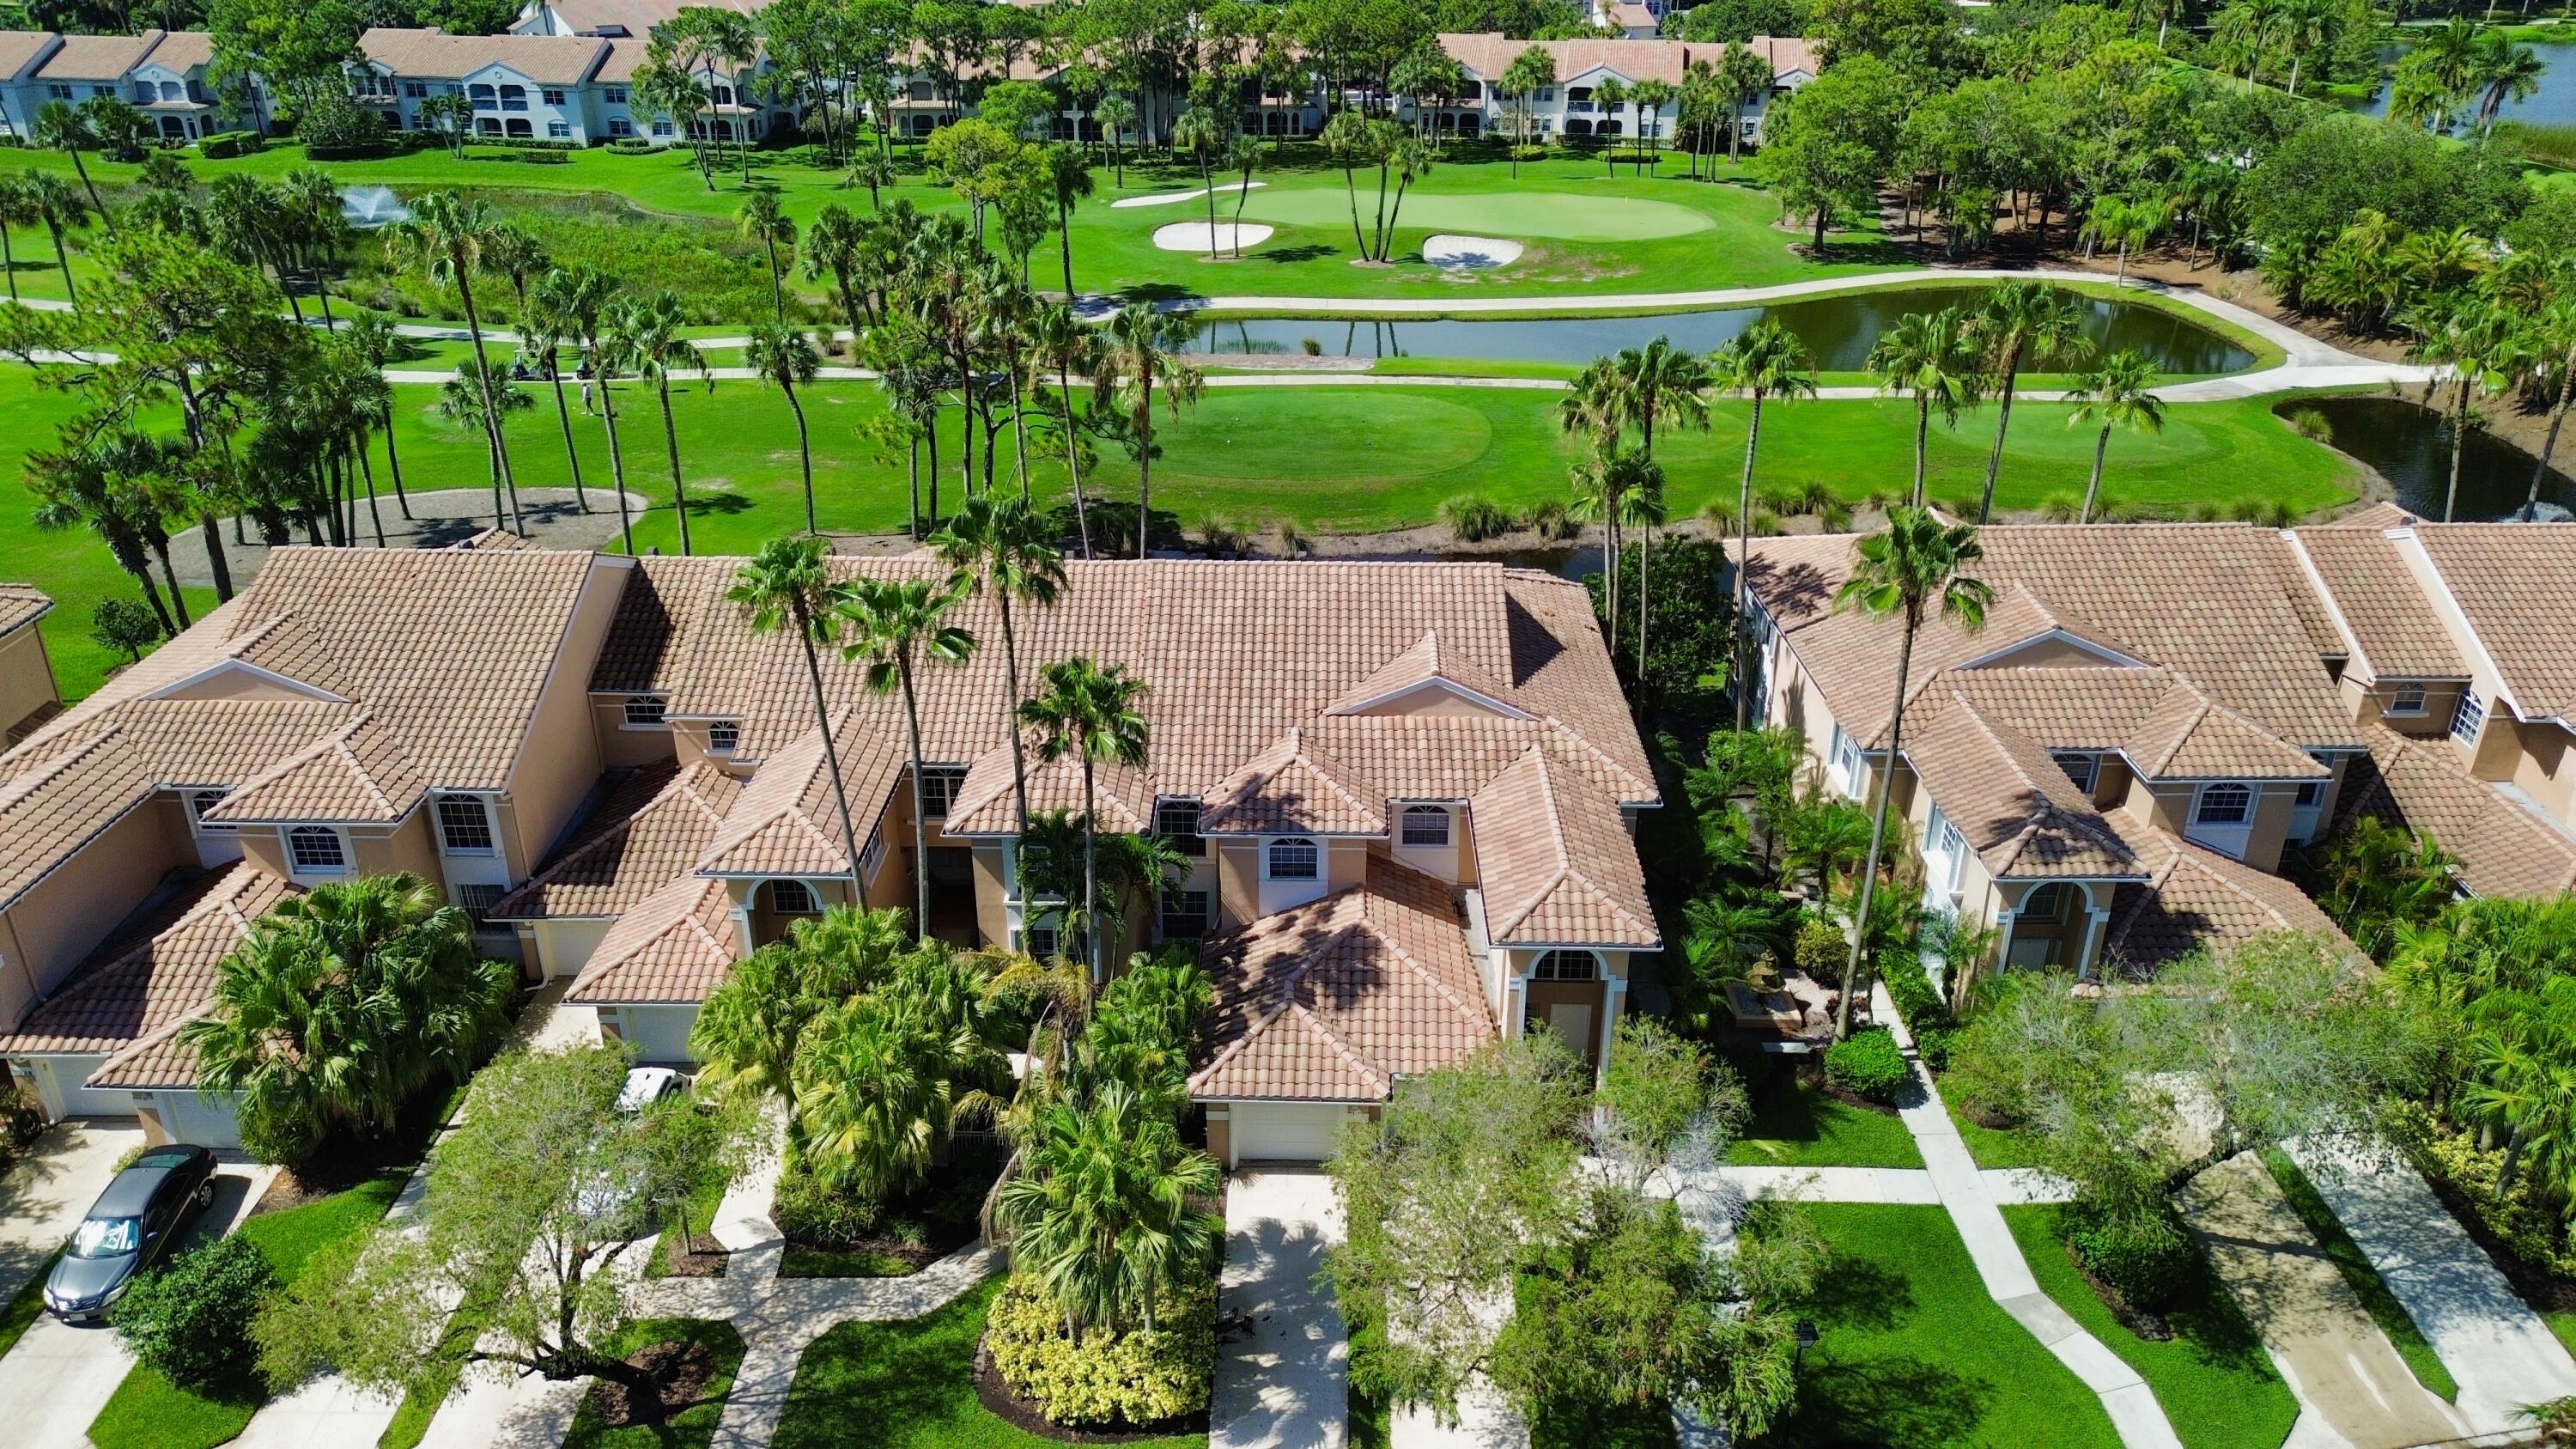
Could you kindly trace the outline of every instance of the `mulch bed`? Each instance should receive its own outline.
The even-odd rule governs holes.
[[[1083,1429],[1057,1424],[1017,1395],[1002,1381],[989,1353],[979,1344],[975,1358],[974,1385],[979,1400],[987,1410],[1022,1431],[1058,1442],[1080,1444],[1123,1444],[1176,1435],[1207,1432],[1211,1417],[1205,1409],[1148,1427],[1119,1430]]]
[[[2117,1290],[2098,1278],[2087,1268],[2071,1243],[2062,1242],[2061,1246],[2078,1274],[2119,1323],[2143,1341],[2170,1342],[2176,1335],[2162,1315],[2133,1308]]]
[[[662,1276],[674,1278],[719,1278],[727,1273],[730,1254],[711,1234],[693,1234],[695,1252],[683,1248],[681,1235],[666,1231],[659,1240],[658,1254]]]
[[[658,1402],[639,1402],[628,1386],[603,1378],[595,1381],[591,1393],[604,1427],[615,1428],[663,1423],[672,1416],[704,1401],[706,1388],[719,1371],[716,1351],[705,1344],[661,1342],[645,1346],[625,1361],[650,1373],[659,1387]]]
[[[1827,1081],[1819,1054],[1800,1060],[1795,1070],[1800,1085],[1838,1103],[1884,1116],[1895,1117],[1900,1115],[1896,1107],[1835,1086]]]
[[[2576,1284],[2524,1259],[2488,1229],[2470,1201],[2447,1178],[2439,1173],[2419,1170],[2419,1174],[2460,1227],[2497,1266],[2517,1294],[2539,1312],[2576,1312]]]

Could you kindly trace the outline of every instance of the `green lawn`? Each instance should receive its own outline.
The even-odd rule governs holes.
[[[255,1390],[211,1397],[174,1384],[154,1370],[138,1365],[132,1369],[87,1431],[97,1449],[210,1449],[239,1436],[266,1397]],[[365,1230],[382,1218],[400,1191],[409,1173],[395,1170],[303,1207],[249,1218],[238,1231],[261,1248],[282,1281],[291,1284],[317,1250]]]
[[[0,1310],[0,1357],[4,1357],[43,1313],[42,1289],[62,1253],[59,1248],[38,1267],[35,1273]]]
[[[780,1278],[887,1278],[908,1276],[917,1271],[916,1265],[900,1258],[864,1250],[838,1250],[790,1246],[783,1254],[779,1274]]]
[[[849,1322],[830,1330],[812,1344],[797,1370],[773,1444],[776,1449],[844,1449],[855,1444],[877,1449],[1046,1449],[1062,1441],[1034,1436],[994,1416],[977,1399],[972,1380],[974,1354],[991,1300],[999,1289],[998,1279],[921,1318],[893,1323]],[[1204,1449],[1205,1435],[1181,1435],[1129,1443],[1148,1449]]]
[[[1878,1444],[1937,1449],[1941,1446],[2113,1447],[2119,1442],[2098,1399],[1990,1298],[1944,1209],[1938,1207],[1817,1204],[1806,1207],[1831,1244],[1832,1257],[1809,1309],[1822,1337],[1802,1358],[1797,1409],[1756,1444],[1775,1446]]]
[[[1944,1104],[1963,1142],[1980,1168],[1995,1169],[2035,1167],[2039,1165],[2030,1137],[2021,1130],[1985,1127],[1968,1119],[1955,1104],[1945,1097]]]
[[[610,1347],[621,1356],[631,1355],[654,1343],[691,1343],[713,1352],[717,1368],[697,1402],[656,1426],[633,1425],[612,1429],[603,1422],[596,1400],[597,1388],[585,1395],[562,1449],[702,1449],[710,1440],[722,1415],[723,1404],[746,1348],[730,1322],[694,1319],[651,1319],[632,1324]]]
[[[2457,1399],[2457,1382],[2377,1272],[2296,1163],[2278,1149],[2266,1149],[2261,1156],[2289,1202],[2420,1383],[2447,1402]]]
[[[2044,1292],[2146,1380],[2188,1449],[2278,1449],[2299,1413],[2296,1399],[2274,1370],[2261,1342],[2222,1287],[2210,1281],[2164,1316],[2175,1337],[2165,1342],[2146,1341],[2122,1325],[2091,1289],[2067,1253],[2057,1227],[2058,1207],[2004,1207],[2003,1214]]]
[[[1844,1103],[1800,1084],[1784,1072],[1755,1089],[1754,1118],[1729,1149],[1728,1162],[1739,1165],[1842,1166],[1922,1168],[1922,1159],[1901,1119]]]

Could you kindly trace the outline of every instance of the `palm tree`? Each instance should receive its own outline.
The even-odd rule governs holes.
[[[1660,334],[1642,349],[1625,349],[1613,360],[1620,382],[1614,394],[1628,421],[1640,427],[1644,456],[1652,459],[1657,420],[1668,418],[1678,425],[1706,430],[1709,416],[1705,393],[1713,383],[1707,361],[1685,350],[1675,348]]]
[[[378,373],[405,355],[405,345],[396,325],[389,317],[373,312],[359,312],[337,332],[340,343]],[[384,414],[378,421],[383,430],[392,484],[403,518],[412,518],[399,463],[390,393]]]
[[[1080,296],[1075,287],[1070,244],[1070,214],[1080,200],[1093,194],[1095,182],[1080,143],[1065,142],[1051,145],[1045,151],[1049,187],[1057,212],[1061,259],[1066,300],[1068,304]]]
[[[1078,319],[1070,303],[1042,306],[1032,318],[1029,333],[1031,366],[1053,368],[1057,378],[1057,403],[1061,411],[1070,489],[1074,505],[1080,556],[1087,560],[1092,556],[1086,504],[1080,470],[1080,426],[1075,415],[1071,379],[1076,374],[1090,376],[1098,369],[1099,336]]]
[[[2094,200],[2079,231],[2089,247],[2099,242],[2116,245],[2118,253],[2115,285],[2125,285],[2125,266],[2133,249],[2142,249],[2167,220],[2165,204],[2156,200],[2133,200],[2117,196],[2103,196]]]
[[[1194,405],[1203,392],[1203,376],[1180,358],[1180,351],[1195,336],[1195,324],[1184,314],[1158,312],[1150,302],[1137,302],[1114,314],[1100,329],[1101,346],[1093,375],[1095,406],[1119,406],[1132,444],[1137,449],[1140,472],[1140,496],[1137,546],[1139,559],[1149,552],[1151,521],[1151,465],[1155,453],[1153,407],[1156,385],[1163,387],[1166,408],[1176,422],[1184,404]]]
[[[861,579],[853,582],[834,610],[850,636],[843,649],[846,659],[867,661],[866,683],[880,693],[899,689],[903,697],[909,736],[918,933],[926,940],[929,934],[929,890],[922,743],[915,676],[917,665],[931,661],[962,667],[976,651],[974,635],[944,621],[959,597],[951,586],[926,580]]]
[[[37,109],[29,139],[38,147],[63,150],[69,154],[79,181],[87,196],[90,210],[105,219],[107,209],[86,169],[82,153],[97,143],[86,117],[72,104],[59,100],[48,100]]]
[[[1021,698],[1012,603],[1019,598],[1041,607],[1053,605],[1065,582],[1062,555],[1025,499],[996,499],[989,493],[968,501],[930,541],[932,549],[953,570],[960,592],[969,596],[990,590],[997,608],[1004,651],[1005,679],[1005,728],[1012,754],[1015,815],[1019,836],[1026,837],[1029,818],[1022,737],[1017,722],[1017,701]]]
[[[1854,571],[1836,593],[1834,607],[1855,606],[1876,617],[1899,616],[1902,628],[1884,756],[1878,771],[1873,819],[1842,992],[1836,1008],[1836,1037],[1848,1036],[1852,997],[1865,989],[1861,969],[1886,834],[1893,779],[1901,756],[1901,731],[1915,641],[1928,612],[1957,621],[1971,632],[1981,627],[1994,590],[1964,571],[1983,557],[1973,525],[1944,525],[1921,507],[1892,508],[1885,529],[1856,543]]]
[[[1511,163],[1513,180],[1517,179],[1519,152],[1528,145],[1528,127],[1532,118],[1531,105],[1536,94],[1555,85],[1558,79],[1553,56],[1541,46],[1533,44],[1523,49],[1507,66],[1497,88],[1511,99],[1514,132]]]
[[[1998,423],[1985,474],[1978,523],[1988,522],[2004,449],[2019,370],[2025,362],[2043,369],[2085,359],[2093,348],[2083,329],[2090,313],[2088,304],[2071,292],[2045,283],[2013,282],[1994,288],[1967,324],[1968,338],[1983,351],[1987,374],[1999,391]]]
[[[44,217],[28,175],[17,173],[0,176],[0,275],[5,275],[9,298],[14,303],[20,299],[14,273],[14,253],[10,241],[11,229],[42,224]]]
[[[657,37],[646,58],[633,75],[633,94],[637,103],[646,109],[669,116],[689,142],[707,191],[714,192],[713,170],[706,153],[707,134],[700,124],[710,103],[709,92],[667,53]]]
[[[525,292],[520,323],[523,353],[533,357],[552,389],[579,512],[589,513],[587,499],[559,362],[559,349],[572,340],[581,321],[566,309],[581,299],[573,288],[573,278],[561,268],[549,269]]]
[[[352,231],[344,218],[341,190],[326,172],[315,166],[308,165],[290,169],[280,180],[277,193],[287,205],[287,212],[295,242],[305,253],[306,270],[323,313],[326,328],[335,328],[324,262],[337,255]]]
[[[515,499],[515,481],[502,427],[503,405],[496,393],[507,385],[497,382],[487,354],[470,281],[481,264],[483,248],[499,228],[484,200],[467,200],[452,190],[413,199],[411,217],[387,229],[387,248],[398,257],[407,256],[420,262],[433,282],[457,287],[476,362],[473,375],[482,391],[482,414],[500,481]]]
[[[1335,163],[1343,170],[1356,245],[1363,261],[1372,260],[1368,238],[1362,229],[1356,202],[1355,168],[1373,158],[1377,137],[1366,116],[1356,110],[1346,109],[1332,115],[1317,139]]]
[[[861,258],[868,246],[869,227],[836,203],[824,206],[807,232],[804,259],[805,276],[813,282],[830,277],[853,339],[847,355],[856,357],[859,339],[867,329],[862,299],[866,294],[857,284]]]
[[[2074,404],[2068,420],[2070,424],[2099,419],[2100,425],[2092,467],[2079,521],[2089,525],[2097,504],[2108,442],[2115,426],[2160,433],[2163,421],[2163,403],[2152,390],[2159,380],[2150,359],[2133,348],[2106,356],[2096,369],[2080,377],[2065,399]]]
[[[1224,143],[1225,129],[1214,111],[1198,104],[1186,108],[1174,121],[1171,139],[1175,151],[1189,151],[1200,170],[1208,217],[1210,260],[1217,259],[1216,201],[1212,183],[1212,164]]]
[[[1750,676],[1744,648],[1751,638],[1743,624],[1747,611],[1749,542],[1755,468],[1764,401],[1773,395],[1786,400],[1815,396],[1812,356],[1802,339],[1775,321],[1759,321],[1710,358],[1713,386],[1748,397],[1751,404],[1746,450],[1740,480],[1735,616],[1737,633],[1735,655],[1736,729],[1745,730],[1749,716],[1749,692],[1743,681]]]
[[[150,552],[145,542],[152,507],[146,494],[130,480],[111,470],[101,449],[93,447],[61,452],[28,454],[24,467],[28,488],[38,502],[32,520],[40,530],[87,528],[105,543],[116,563],[135,580],[166,636],[175,637],[180,627],[152,578]]]
[[[2520,318],[2489,301],[2470,299],[2451,305],[2429,304],[2409,321],[2419,336],[2409,353],[2420,362],[2449,365],[2456,398],[2452,421],[2452,447],[2443,521],[2452,522],[2473,393],[2499,393],[2519,375],[2531,355]]]
[[[91,214],[90,206],[72,185],[53,173],[37,172],[26,175],[24,183],[29,204],[48,230],[66,291],[66,300],[77,302],[77,295],[69,268],[65,236],[67,230],[78,225]]]
[[[625,553],[635,555],[620,443],[616,432],[612,380],[616,370],[615,350],[610,344],[609,325],[618,293],[616,281],[587,264],[554,271],[541,281],[535,293],[565,335],[577,341],[598,397],[599,412],[606,435]]]
[[[760,241],[765,247],[773,294],[774,321],[784,322],[783,275],[779,252],[782,245],[792,248],[797,236],[797,225],[782,209],[775,191],[764,187],[750,192],[737,217],[738,232],[745,237]]]
[[[818,533],[810,442],[807,421],[795,388],[815,381],[822,362],[811,340],[801,328],[778,323],[753,327],[747,339],[744,363],[761,378],[763,384],[776,383],[791,408],[799,438],[800,458],[808,534]]]
[[[1114,184],[1123,190],[1123,131],[1137,120],[1137,111],[1134,103],[1123,94],[1113,93],[1103,97],[1094,112],[1094,119],[1109,135],[1113,162]]]
[[[1977,402],[1981,359],[1968,333],[1963,312],[1952,306],[1932,313],[1908,313],[1877,340],[1868,356],[1868,366],[1883,393],[1911,392],[1917,404],[1918,419],[1915,440],[1911,503],[1918,508],[1924,506],[1929,421],[1937,409],[1946,424],[1955,427],[1960,409]]]
[[[865,883],[860,873],[860,857],[819,668],[818,645],[833,644],[842,608],[852,597],[853,585],[831,579],[826,562],[827,542],[810,533],[806,536],[771,539],[740,571],[726,598],[747,610],[752,631],[762,636],[792,625],[803,650],[815,718],[843,837],[854,903],[865,901]]]
[[[489,376],[489,371],[469,362],[461,364],[441,387],[438,406],[443,417],[479,427],[486,433],[488,467],[493,491],[496,528],[523,533],[514,488],[505,496],[506,476],[493,438],[503,424],[507,413],[531,408],[534,402],[523,392]],[[492,405],[497,403],[504,417],[495,418]]]
[[[1775,83],[1774,66],[1742,44],[1729,44],[1717,72],[1730,106],[1729,162],[1739,162],[1744,106],[1755,96],[1766,93]]]
[[[674,491],[674,507],[682,556],[692,554],[688,512],[670,391],[670,379],[675,370],[694,369],[712,386],[712,376],[700,349],[680,333],[687,320],[677,295],[666,287],[647,299],[623,298],[613,305],[606,318],[608,349],[612,364],[654,381],[665,432],[667,460]]]
[[[1384,151],[1382,167],[1392,166],[1398,187],[1377,237],[1377,261],[1384,262],[1391,260],[1392,245],[1397,231],[1404,197],[1412,183],[1434,167],[1433,149],[1419,136],[1408,132],[1394,138]]]
[[[1221,1221],[1190,1204],[1216,1194],[1224,1174],[1213,1158],[1184,1144],[1171,1115],[1127,1082],[1103,1082],[1083,1100],[1065,1095],[1046,1100],[1029,1114],[1018,1139],[1023,1169],[1002,1186],[996,1205],[996,1220],[1010,1236],[1014,1260],[1036,1272],[1073,1332],[1094,1326],[1154,1325],[1158,1290],[1212,1260],[1224,1235]]]
[[[1082,913],[1090,968],[1095,985],[1105,979],[1105,943],[1096,924],[1099,905],[1095,765],[1109,762],[1142,769],[1149,749],[1149,725],[1137,708],[1149,687],[1114,664],[1103,666],[1077,656],[1043,667],[1039,694],[1019,704],[1018,723],[1041,732],[1040,759],[1048,764],[1072,755],[1081,761],[1084,793],[1084,899]]]
[[[2499,29],[2483,29],[2471,79],[2479,95],[2477,117],[2482,134],[2490,134],[2503,104],[2525,100],[2536,94],[2547,67],[2529,47],[2513,45]]]
[[[1615,115],[1619,108],[1628,103],[1632,94],[1630,84],[1613,74],[1596,84],[1593,91],[1593,102],[1606,123],[1616,125]],[[1612,158],[1616,151],[1615,145],[1604,145],[1601,149],[1605,164],[1605,171],[1615,174]],[[1600,123],[1596,123],[1595,134],[1600,134]]]
[[[1229,169],[1237,173],[1231,240],[1233,254],[1239,259],[1242,254],[1242,211],[1254,182],[1254,175],[1271,150],[1255,137],[1238,133],[1232,139],[1228,153]]]
[[[2556,387],[2543,446],[2537,458],[2529,487],[2525,517],[2535,517],[2541,487],[2548,473],[2558,434],[2576,394],[2576,296],[2554,298],[2531,320],[2536,350],[2558,359]]]
[[[1856,802],[1819,791],[1811,791],[1798,801],[1779,825],[1782,842],[1782,863],[1786,873],[1811,875],[1815,884],[1814,902],[1820,910],[1831,902],[1831,881],[1868,847],[1870,817]]]
[[[1583,437],[1595,456],[1570,470],[1575,496],[1571,512],[1580,521],[1598,522],[1603,528],[1605,585],[1610,597],[1618,598],[1620,490],[1626,478],[1607,467],[1620,450],[1621,429],[1634,413],[1626,395],[1630,380],[1612,358],[1600,358],[1587,365],[1557,405],[1560,431]],[[1617,643],[1617,610],[1609,613],[1607,643],[1615,654]]]
[[[1639,614],[1635,652],[1637,676],[1641,692],[1646,688],[1652,528],[1667,521],[1663,468],[1643,453],[1613,459],[1613,467],[1633,470],[1632,479],[1618,488],[1621,526],[1637,528],[1641,546],[1637,573]],[[1609,612],[1615,615],[1620,607],[1617,594],[1608,596]]]
[[[1675,100],[1677,92],[1671,83],[1656,78],[1650,78],[1637,82],[1631,94],[1640,118],[1637,146],[1641,155],[1650,149],[1660,152],[1662,146],[1659,123],[1661,111]]]

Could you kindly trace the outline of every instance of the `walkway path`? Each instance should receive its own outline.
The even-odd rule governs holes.
[[[1320,1172],[1245,1172],[1232,1179],[1226,1197],[1227,1255],[1220,1284],[1219,1351],[1214,1380],[1209,1449],[1341,1449],[1346,1440],[1348,1347],[1346,1328],[1330,1291],[1317,1284],[1326,1249],[1342,1237],[1341,1211],[1332,1180]]]
[[[1887,1022],[1906,1056],[1916,1087],[1915,1100],[1898,1109],[1925,1160],[1937,1199],[1947,1210],[1992,1299],[2033,1334],[2100,1399],[2124,1445],[2134,1449],[2180,1449],[2180,1440],[2144,1379],[2096,1339],[2041,1290],[1999,1210],[1998,1199],[1975,1164],[1929,1076],[1915,1056],[1910,1036],[1882,985],[1873,987],[1872,1008],[1876,1020]]]
[[[2387,1449],[2452,1440],[2471,1432],[2465,1420],[2420,1384],[2318,1246],[2257,1157],[2246,1153],[2199,1174],[2179,1196],[2183,1216],[2204,1241],[2215,1270],[2243,1309],[2302,1409],[2288,1442],[2297,1449]]]
[[[2474,1432],[2494,1433],[2524,1426],[2514,1412],[2521,1405],[2576,1394],[2576,1362],[2407,1163],[2379,1161],[2327,1144],[2300,1141],[2288,1144],[2289,1151],[2459,1384],[2456,1406]]]

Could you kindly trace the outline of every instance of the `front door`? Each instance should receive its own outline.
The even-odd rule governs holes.
[[[1593,1045],[1593,1006],[1588,1003],[1559,1003],[1548,1006],[1547,1024],[1559,1034],[1577,1055],[1590,1057]]]

